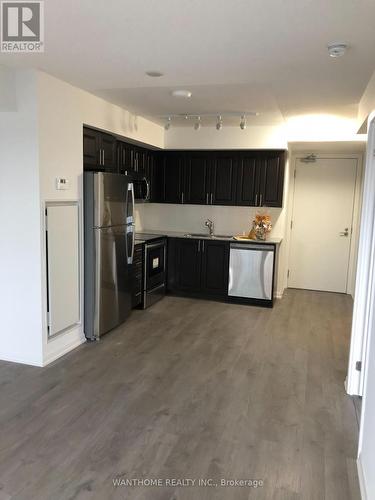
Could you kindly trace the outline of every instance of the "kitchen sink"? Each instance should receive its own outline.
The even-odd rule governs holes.
[[[184,236],[188,238],[192,238],[211,239],[233,239],[233,236],[231,235],[216,235],[216,234],[211,236],[205,233],[188,233],[184,235]]]
[[[188,233],[184,235],[185,237],[196,238],[202,238],[211,239],[214,237],[204,233]]]

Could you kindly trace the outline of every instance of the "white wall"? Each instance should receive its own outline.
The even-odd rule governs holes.
[[[242,130],[237,126],[224,127],[218,132],[214,126],[204,127],[197,131],[190,127],[171,127],[165,134],[165,148],[168,149],[287,149],[287,142],[284,125],[278,126],[252,126]]]
[[[20,71],[12,76],[6,75],[7,82],[11,78],[14,83],[14,94],[11,98],[13,111],[5,111],[0,107],[0,213],[2,214],[0,240],[0,302],[1,314],[0,355],[1,359],[37,365],[42,365],[42,317],[41,260],[41,243],[37,128],[36,75],[30,71]],[[4,102],[5,109],[9,109],[8,103]]]
[[[375,70],[365,90],[359,103],[357,124],[358,128],[362,127],[363,123],[365,126],[363,132],[367,131],[367,123],[370,123],[367,119],[371,113],[372,114],[375,107]]]
[[[361,247],[359,257],[359,277],[356,296],[361,296],[362,302],[354,305],[357,307],[358,320],[363,303],[368,303],[368,309],[364,314],[365,318],[359,322],[362,328],[359,332],[352,331],[352,348],[355,353],[354,359],[362,359],[364,374],[364,387],[362,405],[358,459],[358,469],[362,494],[363,499],[372,500],[375,496],[375,434],[374,430],[375,414],[375,291],[375,279],[373,270],[375,256],[373,243],[374,239],[375,218],[374,205],[375,187],[373,181],[375,166],[375,161],[372,154],[368,150],[365,175],[365,189],[364,206],[367,210],[364,219],[363,233],[361,237]],[[373,149],[375,142],[375,110],[369,115],[369,147]],[[357,342],[361,345],[356,346]]]

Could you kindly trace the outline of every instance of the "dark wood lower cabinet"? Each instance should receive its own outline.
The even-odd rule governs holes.
[[[228,292],[229,257],[229,243],[221,241],[202,240],[201,244],[202,250],[202,257],[201,290],[204,294],[226,296]]]
[[[168,289],[173,292],[181,292],[187,294],[211,297],[223,297],[227,296],[229,265],[229,243],[224,241],[199,239],[168,238]]]

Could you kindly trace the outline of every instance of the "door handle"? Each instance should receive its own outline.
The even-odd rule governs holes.
[[[340,236],[347,237],[349,236],[349,228],[345,228],[344,231],[339,233]]]
[[[264,195],[260,194],[260,201],[259,206],[263,206],[263,196]]]

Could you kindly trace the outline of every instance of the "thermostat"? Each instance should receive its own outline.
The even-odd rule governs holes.
[[[56,178],[56,189],[59,190],[65,190],[69,189],[69,180],[66,178],[62,178],[58,177],[60,178]]]

